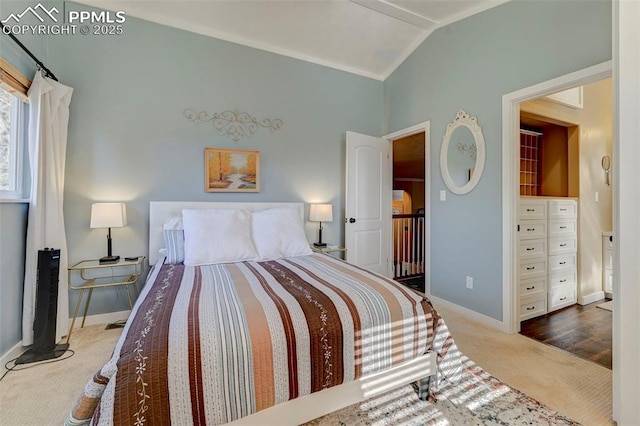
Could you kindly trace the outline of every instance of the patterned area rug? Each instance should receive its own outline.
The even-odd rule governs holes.
[[[517,390],[510,387],[484,371],[464,356],[465,364],[463,378],[458,384],[445,386],[437,393],[432,395],[429,402],[420,401],[414,392],[413,387],[409,385],[348,407],[305,424],[308,426],[325,425],[359,425],[385,426],[392,425],[435,425],[439,426],[480,425],[577,425],[580,424],[552,410]]]

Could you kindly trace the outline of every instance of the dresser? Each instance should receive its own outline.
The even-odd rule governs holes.
[[[518,278],[520,309],[520,321],[525,320],[577,303],[577,223],[578,205],[576,199],[521,197],[519,209],[518,256]]]

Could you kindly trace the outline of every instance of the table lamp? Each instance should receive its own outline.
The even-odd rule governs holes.
[[[92,206],[91,213],[90,228],[108,228],[107,241],[107,255],[99,259],[99,263],[103,264],[108,263],[116,263],[121,257],[112,255],[112,248],[111,227],[123,227],[127,224],[126,211],[126,207],[124,203],[94,203]]]
[[[322,222],[332,222],[332,204],[311,204],[310,206],[309,221],[315,221],[320,222],[319,227],[319,237],[317,242],[313,244],[316,247],[325,247],[328,245],[322,242]]]

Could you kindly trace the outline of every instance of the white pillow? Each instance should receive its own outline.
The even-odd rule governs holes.
[[[165,263],[168,264],[176,264],[183,263],[184,259],[184,239],[183,222],[181,217],[175,217],[163,225],[163,234],[166,251],[165,256],[166,256]]]
[[[253,212],[251,213],[252,223],[252,236],[258,255],[260,261],[311,254],[312,253],[304,231],[302,221],[298,210],[294,207],[282,207]]]
[[[243,210],[209,209],[185,209],[182,210],[185,240],[185,254],[184,265],[191,266],[222,263],[229,263],[254,260],[258,257],[251,239],[251,217],[250,212]]]

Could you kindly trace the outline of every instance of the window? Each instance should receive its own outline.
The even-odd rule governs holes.
[[[25,143],[24,133],[24,106],[23,102],[5,90],[0,87],[0,198],[5,199],[14,199],[23,197],[22,185],[23,163],[23,147]]]
[[[26,114],[26,95],[30,82],[4,59],[0,58],[0,200],[6,200],[19,199],[24,197],[22,182],[24,161],[22,156],[27,142],[25,126]]]

